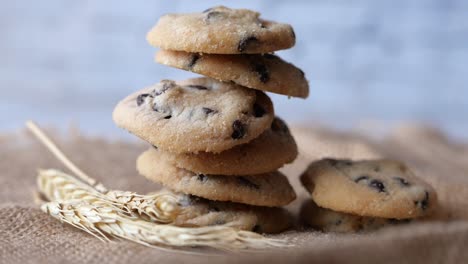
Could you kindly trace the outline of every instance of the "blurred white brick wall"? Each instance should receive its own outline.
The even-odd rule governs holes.
[[[96,133],[122,133],[112,125],[111,112],[115,103],[130,92],[164,78],[182,79],[194,75],[152,63],[155,49],[145,43],[145,34],[161,14],[169,12],[185,12],[200,11],[211,6],[221,4],[233,7],[244,7],[262,11],[263,17],[293,24],[299,41],[293,49],[279,52],[281,56],[304,69],[311,83],[311,96],[307,101],[274,96],[277,112],[290,121],[316,121],[343,127],[351,126],[362,120],[382,120],[390,123],[405,120],[417,120],[439,126],[456,135],[468,137],[468,0],[412,0],[374,1],[370,0],[348,1],[342,0],[242,1],[79,1],[49,0],[39,1],[25,0],[13,1],[1,0],[0,8],[0,131],[20,126],[24,119],[31,118],[54,125],[67,124],[74,119],[83,129]]]

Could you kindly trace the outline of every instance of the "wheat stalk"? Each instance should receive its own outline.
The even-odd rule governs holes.
[[[50,169],[48,170],[40,170],[38,174],[37,181],[38,187],[40,191],[49,201],[60,200],[73,200],[77,199],[85,201],[91,204],[103,204],[115,206],[121,214],[131,217],[139,217],[151,222],[166,223],[172,223],[180,211],[176,196],[169,193],[160,193],[149,195],[140,195],[133,192],[114,190],[108,191],[104,194],[97,191],[92,187],[81,182],[72,176],[57,170]]]
[[[71,160],[67,158],[64,154],[46,135],[35,123],[31,121],[27,121],[25,124],[26,126],[47,149],[72,172],[80,178],[80,179],[88,184],[98,191],[104,193],[108,190],[102,185],[102,184],[86,174],[74,164]]]
[[[67,201],[55,201],[42,204],[41,210],[57,219],[80,229],[98,238],[103,241],[109,241],[109,237],[114,237],[123,238],[147,246],[161,245],[186,247],[195,246],[205,246],[225,250],[258,249],[263,249],[271,247],[282,247],[287,246],[283,240],[269,239],[253,232],[237,230],[227,226],[217,226],[190,228],[179,227],[167,225],[160,225],[138,219],[125,217],[116,212],[113,207],[92,204],[79,200],[69,200]]]

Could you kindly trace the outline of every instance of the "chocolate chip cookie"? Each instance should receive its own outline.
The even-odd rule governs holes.
[[[303,203],[300,213],[302,222],[309,226],[322,231],[327,232],[348,233],[372,231],[388,226],[410,222],[410,219],[401,220],[360,216],[344,213],[342,213],[319,207],[310,199]]]
[[[275,118],[272,123],[271,127],[264,132],[257,138],[246,144],[239,145],[235,147],[220,153],[200,152],[198,154],[188,153],[177,154],[165,151],[160,151],[159,155],[163,159],[181,168],[194,172],[202,174],[239,175],[252,175],[265,173],[277,170],[285,164],[294,161],[298,153],[297,146],[286,124],[280,118]]]
[[[164,80],[157,84],[134,93],[118,103],[113,113],[113,117],[116,124],[159,148],[175,153],[220,152],[250,141],[257,137],[271,126],[274,115],[273,105],[270,99],[262,92],[242,87],[234,84],[224,83],[208,78],[196,78],[178,82]]]
[[[147,35],[147,40],[151,45],[165,49],[192,52],[222,54],[257,53],[267,53],[292,47],[295,43],[295,33],[290,25],[261,19],[259,13],[245,9],[232,9],[222,6],[218,6],[206,10],[201,13],[179,14],[168,14],[161,17],[157,23],[150,31]]]
[[[226,225],[243,230],[247,230],[262,233],[277,233],[285,230],[291,225],[292,221],[290,213],[283,208],[273,207],[248,206],[250,205],[227,202],[220,202],[207,200],[197,196],[173,193],[178,197],[182,210],[175,220],[174,225],[179,226],[194,226],[198,227],[205,226]]]
[[[285,95],[289,96],[307,98],[309,91],[309,86],[303,71],[291,64],[286,62],[276,55],[270,54],[254,54],[232,55],[208,54],[191,53],[180,51],[160,50],[155,57],[156,61],[165,65],[201,74],[222,81],[231,81],[237,84],[251,88]]]
[[[401,162],[389,160],[369,160],[359,161],[324,159],[312,163],[301,176],[301,182],[311,194],[313,200],[318,206],[336,211],[363,216],[388,218],[403,219],[420,217],[428,214],[436,206],[437,200],[436,193],[432,187],[417,177]]]
[[[164,159],[158,150],[151,148],[138,157],[137,162],[137,169],[140,174],[153,181],[157,182],[174,191],[194,195],[208,199],[218,201],[228,201],[261,206],[281,206],[289,203],[297,197],[288,180],[284,175],[277,171],[267,173],[258,175],[244,176],[208,175],[191,172],[178,168]]]

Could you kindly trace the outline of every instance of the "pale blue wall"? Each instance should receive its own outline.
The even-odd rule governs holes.
[[[26,118],[33,118],[51,125],[66,124],[73,120],[90,133],[120,135],[125,134],[112,125],[111,111],[117,101],[132,91],[164,78],[183,79],[192,74],[154,64],[152,58],[155,50],[145,42],[144,35],[162,13],[202,10],[217,3],[260,10],[264,17],[293,24],[298,40],[296,47],[278,54],[303,68],[311,82],[311,96],[307,101],[274,96],[277,112],[291,122],[312,120],[344,127],[352,126],[363,120],[381,120],[392,123],[402,120],[418,120],[439,126],[454,134],[468,137],[468,1],[462,0],[411,0],[374,1],[370,0],[350,1],[346,0],[246,1],[68,1],[61,0],[26,1],[4,1],[0,2],[0,130],[18,128]]]

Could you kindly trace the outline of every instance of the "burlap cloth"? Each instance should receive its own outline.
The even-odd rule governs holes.
[[[405,127],[396,130],[382,140],[371,140],[356,135],[336,133],[318,128],[299,128],[293,129],[301,154],[297,161],[284,169],[298,193],[298,199],[288,207],[293,212],[297,213],[298,207],[308,196],[298,182],[298,176],[309,161],[325,156],[342,157],[358,159],[365,158],[386,157],[402,159],[436,188],[442,210],[430,221],[387,228],[371,234],[348,235],[326,234],[298,228],[273,237],[288,237],[296,245],[290,249],[243,253],[220,253],[198,248],[195,253],[155,249],[120,240],[112,243],[104,243],[85,233],[55,220],[41,212],[33,202],[32,192],[35,188],[36,168],[63,168],[53,157],[26,132],[0,136],[0,263],[198,263],[221,262],[226,263],[267,261],[271,263],[313,262],[382,263],[468,263],[468,145],[452,142],[436,131],[414,127]],[[54,137],[65,152],[84,170],[101,181],[110,188],[136,191],[142,193],[152,191],[160,187],[138,176],[135,170],[135,160],[138,154],[147,147],[141,143],[119,142],[79,136],[76,132],[70,132],[66,136]]]

